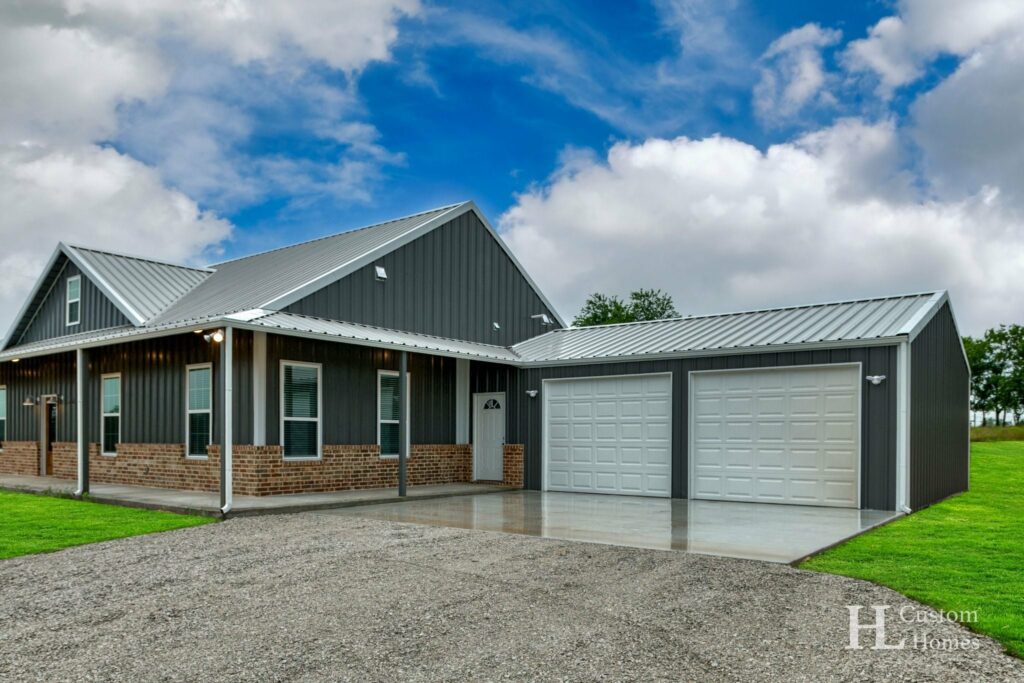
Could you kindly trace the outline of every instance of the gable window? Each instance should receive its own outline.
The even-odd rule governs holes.
[[[398,427],[399,411],[398,391],[399,373],[395,371],[378,370],[378,443],[381,457],[397,457],[399,453],[399,431]],[[406,396],[406,413],[408,416],[409,397]],[[410,384],[407,380],[407,393]],[[409,432],[407,429],[407,442]]]
[[[282,361],[281,372],[281,437],[284,457],[290,459],[315,459],[320,457],[321,437],[321,364]]]
[[[121,439],[121,374],[106,374],[101,377],[101,398],[102,410],[101,429],[102,439],[101,450],[103,455],[116,455],[116,448]]]
[[[212,435],[212,366],[208,364],[199,364],[186,367],[187,419],[186,452],[188,457],[206,458]]]
[[[7,407],[7,390],[5,386],[0,386],[0,448],[1,450],[6,439],[6,429]]]
[[[68,279],[66,285],[66,326],[78,325],[80,323],[81,305],[81,276],[75,276]]]

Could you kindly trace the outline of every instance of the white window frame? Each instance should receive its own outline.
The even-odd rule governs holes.
[[[6,442],[7,432],[7,389],[6,385],[0,385],[0,391],[3,395],[4,416],[2,420],[4,424],[4,439],[0,441],[0,453],[2,453],[4,449],[4,443]]]
[[[376,396],[377,418],[376,425],[377,437],[376,442],[379,448],[381,445],[381,425],[385,423],[388,424],[397,424],[398,420],[382,420],[381,415],[381,378],[385,376],[398,377],[399,371],[379,369],[377,375],[377,389]],[[407,371],[407,389],[405,398],[406,414],[409,424],[406,430],[406,440],[407,454],[410,454],[411,434],[411,413],[410,409],[411,383],[411,371]],[[397,459],[399,454],[386,454],[379,452],[380,459]]]
[[[211,362],[186,365],[185,371],[185,406],[186,410],[185,431],[185,454],[187,459],[202,460],[207,460],[209,455],[191,455],[191,444],[190,415],[208,413],[210,421],[209,439],[207,446],[212,445],[214,422],[214,414],[213,367]],[[209,409],[189,409],[190,393],[190,382],[191,370],[206,369],[210,370]]]
[[[281,360],[279,371],[279,440],[282,451],[282,459],[289,462],[318,461],[322,459],[323,447],[322,441],[323,419],[323,379],[322,364],[307,362],[287,360]],[[285,366],[310,367],[315,368],[317,372],[317,418],[285,418]],[[286,421],[307,422],[317,422],[317,452],[315,456],[285,456],[285,425]]]
[[[121,373],[107,373],[101,375],[100,382],[100,430],[99,435],[100,439],[100,451],[103,456],[113,457],[117,455],[116,448],[116,444],[121,442],[123,431],[123,381]],[[117,377],[119,390],[118,401],[118,413],[109,413],[105,412],[103,404],[104,392],[104,380]],[[118,437],[115,443],[115,450],[111,452],[104,451],[105,439],[105,417],[115,416],[118,417]]]
[[[66,326],[76,326],[80,324],[82,315],[81,292],[81,275],[75,275],[67,279],[65,286],[65,300]],[[78,281],[78,295],[76,299],[70,299],[70,283],[74,281]],[[72,323],[70,317],[71,303],[78,303],[78,319]]]

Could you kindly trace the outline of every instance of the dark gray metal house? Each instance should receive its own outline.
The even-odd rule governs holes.
[[[0,473],[76,478],[83,492],[91,481],[217,491],[230,508],[232,493],[259,495],[394,486],[405,462],[409,484],[497,480],[533,489],[895,510],[916,509],[968,488],[968,368],[948,296],[942,292],[589,328],[568,328],[475,205],[467,202],[199,269],[59,244],[0,350]]]

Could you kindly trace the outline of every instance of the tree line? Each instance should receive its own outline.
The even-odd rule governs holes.
[[[1024,413],[1024,325],[1012,324],[989,329],[980,337],[965,336],[963,340],[971,371],[971,409],[981,413],[983,426],[991,424],[1003,426],[1011,416],[1014,424],[1019,424]],[[994,422],[990,422],[989,415],[994,416]]]

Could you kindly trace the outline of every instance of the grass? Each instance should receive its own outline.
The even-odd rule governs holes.
[[[970,434],[970,438],[972,442],[1010,441],[1024,441],[1024,425],[1016,425],[1014,426],[998,426],[972,427]]]
[[[31,494],[0,491],[0,559],[45,552],[101,541],[193,526],[213,522],[211,518],[101,504],[93,502]]]
[[[863,535],[803,563],[802,568],[864,579],[892,588],[916,600],[945,611],[977,610],[978,622],[966,625],[1001,642],[1009,652],[1024,658],[1024,448],[1024,442],[978,443],[972,447],[970,491]]]

